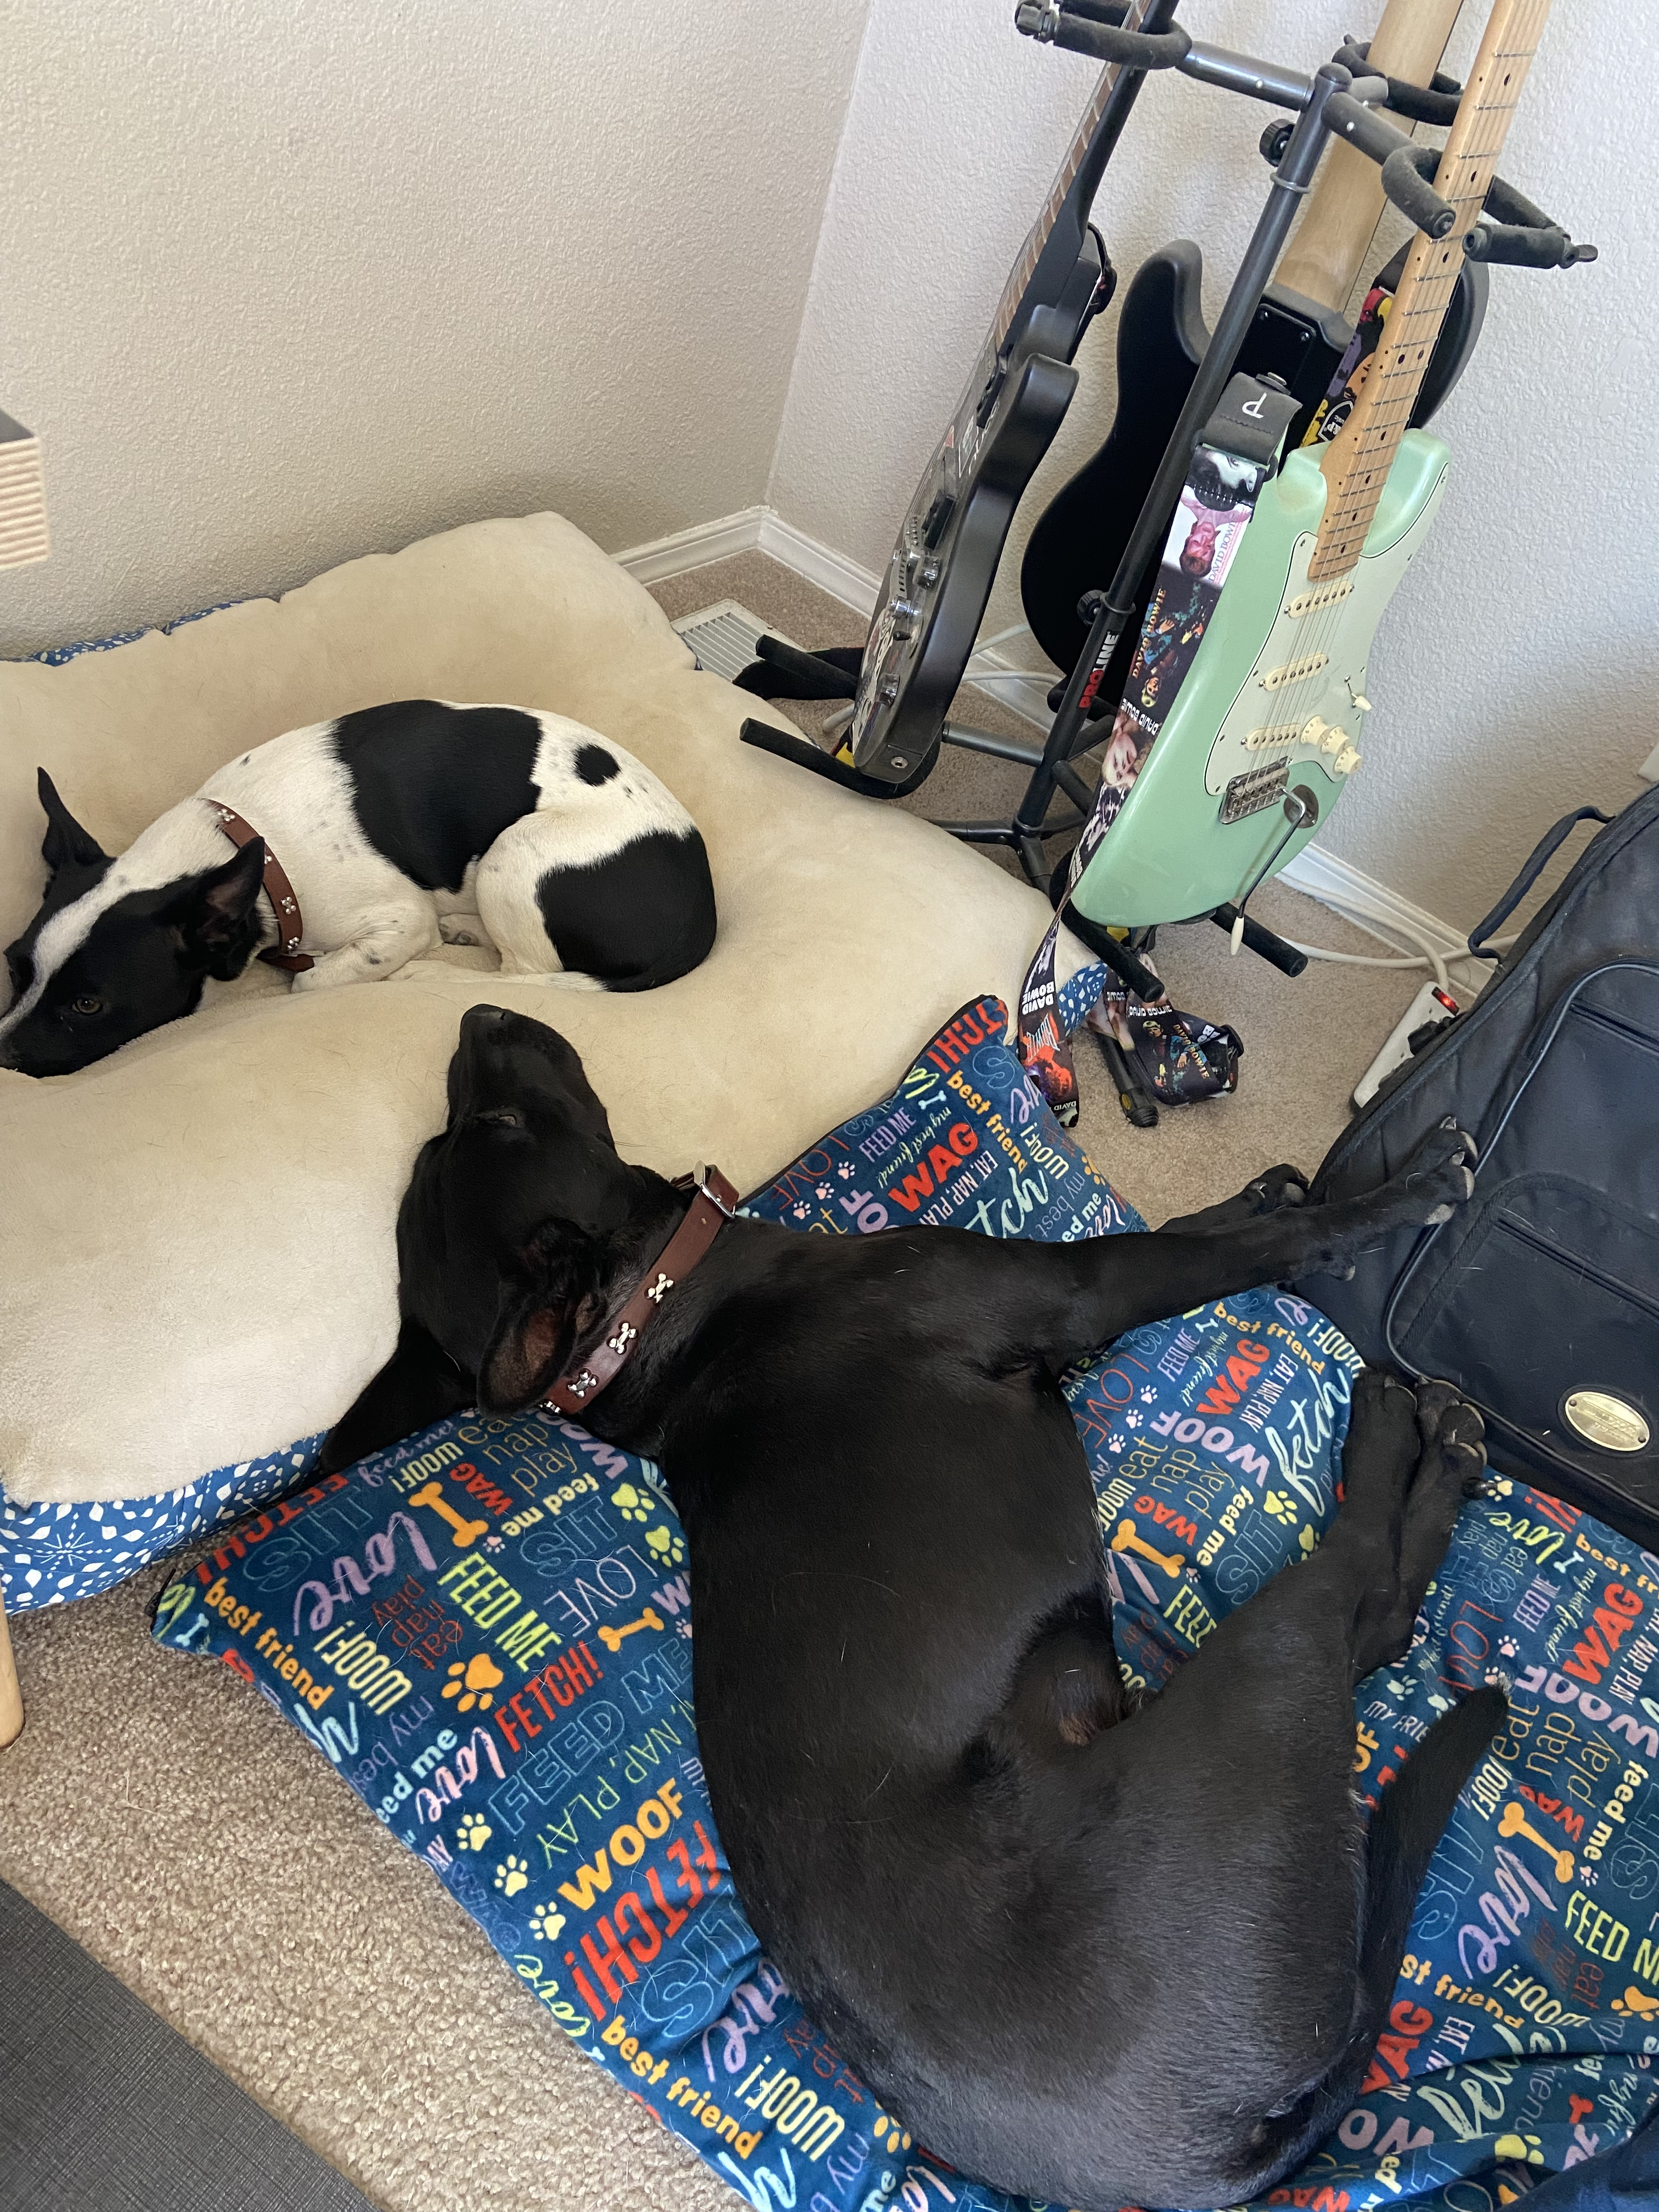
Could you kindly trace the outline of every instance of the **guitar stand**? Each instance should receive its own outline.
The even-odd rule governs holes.
[[[940,742],[1016,763],[1030,771],[1024,794],[1008,820],[941,821],[936,825],[964,842],[1012,849],[1029,881],[1060,905],[1068,888],[1066,864],[1052,869],[1044,845],[1085,827],[1096,800],[1075,762],[1097,740],[1089,714],[1102,678],[1136,612],[1138,592],[1169,523],[1191,461],[1229,383],[1231,368],[1329,138],[1339,136],[1379,165],[1385,196],[1432,239],[1447,235],[1456,213],[1432,188],[1440,155],[1417,144],[1374,110],[1383,102],[1411,118],[1443,124],[1455,115],[1462,88],[1438,76],[1425,88],[1371,73],[1366,46],[1349,41],[1311,76],[1197,42],[1173,21],[1154,34],[1121,28],[1127,9],[1110,0],[1021,0],[1015,22],[1022,34],[1134,71],[1172,68],[1207,84],[1291,110],[1297,119],[1268,125],[1261,148],[1274,173],[1272,188],[1109,588],[1085,593],[1078,611],[1090,634],[1068,678],[1049,697],[1054,717],[1042,746],[947,720],[915,762],[892,757],[888,775],[875,775],[761,721],[745,721],[741,738],[860,794],[885,799],[909,794],[933,768]],[[1468,258],[1534,267],[1564,267],[1596,257],[1510,186],[1494,178],[1483,213],[1462,241]],[[757,651],[785,680],[776,695],[855,701],[858,678],[844,665],[763,637]],[[1164,988],[1137,952],[1152,943],[1154,929],[1131,930],[1127,942],[1072,908],[1066,924],[1138,997],[1161,998]],[[1221,904],[1207,918],[1289,977],[1304,971],[1307,957],[1241,910],[1255,884],[1237,905]],[[837,740],[855,720],[851,703],[825,723],[825,737]],[[1301,788],[1285,798],[1291,832],[1306,819]],[[1240,451],[1239,424],[1229,419],[1228,446]],[[1274,460],[1281,424],[1261,458]],[[1057,796],[1069,811],[1050,816]]]

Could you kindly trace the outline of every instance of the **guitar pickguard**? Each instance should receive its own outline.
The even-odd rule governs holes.
[[[1351,571],[1314,585],[1307,576],[1325,501],[1325,480],[1312,452],[1293,453],[1260,496],[1196,653],[1105,840],[1074,888],[1073,902],[1087,919],[1109,926],[1142,927],[1182,921],[1242,898],[1256,881],[1283,868],[1328,817],[1362,751],[1367,664],[1373,635],[1390,594],[1425,538],[1443,489],[1448,450],[1437,438],[1413,430],[1403,439],[1363,554]],[[1284,814],[1283,796],[1301,788],[1315,801],[1314,818],[1294,827]]]
[[[1339,589],[1311,585],[1307,572],[1317,543],[1316,532],[1304,532],[1295,539],[1273,624],[1209,749],[1203,782],[1207,793],[1219,799],[1243,777],[1285,766],[1292,778],[1300,763],[1316,760],[1334,779],[1351,773],[1362,750],[1369,653],[1382,614],[1431,525],[1443,485],[1443,471],[1408,527],[1379,551],[1365,553]]]

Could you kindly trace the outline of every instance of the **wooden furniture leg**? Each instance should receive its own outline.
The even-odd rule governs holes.
[[[23,1725],[23,1712],[20,1688],[4,1612],[3,1597],[0,1595],[0,1751],[15,1740]]]

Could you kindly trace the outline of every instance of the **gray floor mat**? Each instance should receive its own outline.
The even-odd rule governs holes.
[[[0,1882],[0,2212],[370,2212],[367,2199],[258,2106],[15,1890]]]

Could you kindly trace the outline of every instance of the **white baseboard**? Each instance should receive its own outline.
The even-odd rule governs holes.
[[[613,557],[641,583],[657,582],[747,551],[759,550],[866,619],[873,611],[881,585],[878,575],[787,522],[771,507],[756,506],[621,552]],[[1445,957],[1467,957],[1467,939],[1450,925],[1318,845],[1310,845],[1282,871],[1279,879],[1382,937],[1395,922],[1401,951],[1415,951],[1418,939],[1432,945]],[[1023,680],[988,685],[986,693],[1026,719],[1047,726],[1046,683]],[[981,649],[970,660],[966,676],[1016,669],[1021,665],[994,649]]]
[[[772,511],[758,505],[621,551],[612,557],[641,584],[658,582],[757,548],[763,521]]]
[[[1417,939],[1432,945],[1444,958],[1468,957],[1468,937],[1438,916],[1420,907],[1348,862],[1314,843],[1306,847],[1281,872],[1277,880],[1322,902],[1388,943],[1397,942],[1387,935],[1391,922],[1395,925],[1398,949],[1405,953],[1419,950]]]
[[[643,584],[660,581],[749,551],[760,550],[867,620],[873,612],[881,585],[877,575],[787,523],[768,506],[756,506],[620,552],[612,557]]]
[[[879,576],[794,527],[769,509],[763,509],[757,544],[758,549],[868,621],[874,611],[882,586]]]

